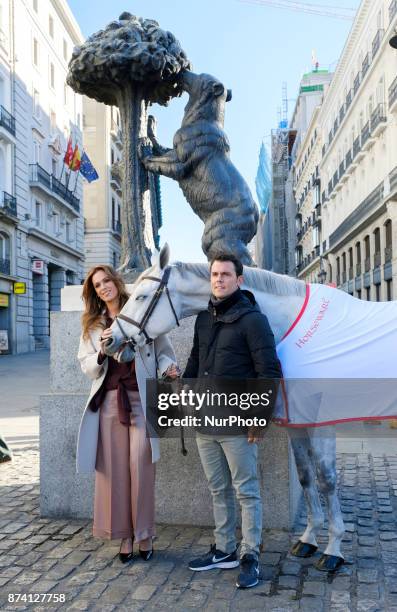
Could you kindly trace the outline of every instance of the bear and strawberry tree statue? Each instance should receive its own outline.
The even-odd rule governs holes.
[[[167,105],[170,100],[182,92],[178,84],[178,74],[190,67],[190,63],[179,43],[172,33],[162,30],[156,21],[137,17],[125,12],[104,29],[90,36],[82,45],[75,47],[70,61],[67,82],[77,93],[85,95],[98,101],[119,108],[123,143],[123,153],[121,175],[123,182],[122,231],[122,251],[121,260],[123,270],[144,270],[150,263],[150,254],[145,239],[145,228],[149,194],[142,176],[142,167],[138,157],[138,141],[147,135],[147,111],[149,104],[156,102],[161,105]]]

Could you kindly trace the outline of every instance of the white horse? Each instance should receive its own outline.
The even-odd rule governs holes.
[[[140,346],[164,333],[171,331],[180,319],[194,315],[207,308],[210,292],[209,264],[174,263],[169,267],[169,252],[167,244],[152,260],[152,266],[141,275],[134,284],[130,298],[122,310],[119,317],[112,325],[112,336],[105,350],[110,355],[116,353],[128,339]],[[334,427],[305,427],[298,430],[287,428],[295,458],[300,482],[302,486],[308,511],[307,527],[290,552],[299,557],[310,557],[318,548],[316,534],[323,526],[324,518],[319,495],[319,489],[325,498],[328,512],[328,544],[316,567],[321,570],[334,571],[343,564],[344,560],[341,550],[341,543],[345,530],[336,489],[336,441]],[[244,268],[244,287],[253,291],[258,304],[267,317],[272,328],[277,346],[294,323],[307,297],[306,285],[302,281],[255,268]],[[160,282],[166,275],[166,284]]]

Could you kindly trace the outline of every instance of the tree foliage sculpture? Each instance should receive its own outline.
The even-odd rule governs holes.
[[[86,95],[108,105],[119,107],[123,142],[122,176],[123,180],[122,237],[122,266],[125,270],[146,268],[149,264],[149,255],[144,236],[145,218],[149,196],[145,184],[145,172],[138,158],[138,140],[147,136],[147,107],[152,103],[167,105],[172,98],[181,94],[177,76],[190,67],[190,63],[174,35],[161,29],[156,21],[137,17],[125,12],[120,15],[119,20],[111,22],[106,28],[92,35],[80,46],[75,48],[70,61],[67,82],[77,93]]]

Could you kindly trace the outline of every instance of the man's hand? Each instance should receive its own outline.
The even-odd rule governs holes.
[[[265,429],[260,427],[249,427],[248,430],[248,441],[250,444],[255,443],[261,441],[264,437],[264,433]]]

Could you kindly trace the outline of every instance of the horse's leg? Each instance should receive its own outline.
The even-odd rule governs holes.
[[[343,564],[344,559],[341,550],[341,544],[345,529],[341,510],[336,488],[337,481],[336,458],[336,441],[335,430],[333,427],[325,428],[314,428],[311,432],[311,445],[313,456],[317,470],[317,475],[320,491],[324,495],[327,504],[329,525],[328,532],[328,544],[322,556],[316,565],[317,569],[328,571],[333,571]]]
[[[310,439],[306,429],[300,429],[299,432],[288,428],[288,434],[291,441],[298,473],[298,477],[303,490],[306,503],[308,516],[306,529],[297,542],[291,549],[291,553],[296,556],[305,557],[311,556],[317,549],[316,533],[323,525],[324,518],[316,483],[315,471],[311,456],[310,443]]]

